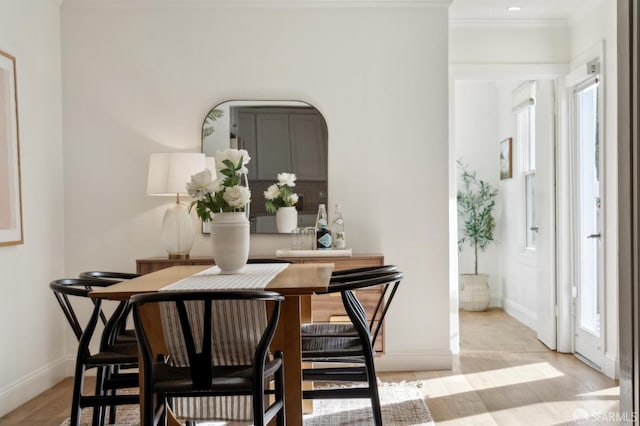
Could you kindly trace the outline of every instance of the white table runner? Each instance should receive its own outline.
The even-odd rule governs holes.
[[[241,274],[225,275],[220,273],[220,269],[216,266],[212,267],[186,278],[164,287],[159,291],[176,290],[194,290],[227,289],[264,290],[267,284],[277,276],[281,272],[290,265],[286,263],[268,263],[266,264],[246,264]]]
[[[212,352],[214,365],[251,365],[255,351],[267,323],[265,302],[253,300],[233,300],[229,301],[215,301],[212,317]],[[227,275],[220,274],[220,269],[215,266],[161,288],[160,291],[176,290],[180,291],[195,290],[263,290],[273,278],[288,267],[288,263],[270,263],[266,264],[246,264],[241,274]],[[223,396],[219,397],[174,398],[174,410],[179,419],[208,420],[214,419],[240,421],[249,421],[253,420],[252,400],[250,396]],[[162,326],[168,351],[175,366],[188,366],[188,357],[177,312],[175,305],[162,303],[160,307]],[[204,304],[190,301],[186,305],[188,318],[194,332],[193,336],[197,352],[202,350],[201,346],[203,330]]]

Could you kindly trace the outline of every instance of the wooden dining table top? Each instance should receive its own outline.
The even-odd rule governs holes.
[[[178,281],[210,268],[213,265],[189,265],[185,266],[175,266],[160,270],[123,282],[95,290],[90,293],[90,297],[114,300],[127,300],[134,295],[138,294],[158,291],[163,288]],[[275,291],[284,295],[296,295],[300,296],[326,291],[333,268],[333,263],[310,263],[308,264],[290,264],[266,285],[265,290]]]

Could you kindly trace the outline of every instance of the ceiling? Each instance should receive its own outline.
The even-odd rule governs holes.
[[[574,16],[578,16],[594,7],[598,3],[604,0],[455,0],[449,10],[449,18],[455,20],[499,20],[504,21],[537,20],[569,20]],[[515,12],[507,11],[509,6],[519,6],[522,10]]]

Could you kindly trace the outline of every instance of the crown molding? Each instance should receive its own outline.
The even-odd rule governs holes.
[[[449,19],[450,28],[520,28],[569,28],[569,21],[562,19],[518,20],[483,19]]]
[[[214,8],[218,7],[231,8],[349,8],[374,8],[379,7],[390,8],[448,8],[454,0],[57,0],[66,7],[81,8],[102,7],[125,8],[129,7],[144,8]]]

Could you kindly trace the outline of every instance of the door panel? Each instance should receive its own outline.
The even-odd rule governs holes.
[[[555,206],[555,83],[551,80],[542,80],[537,82],[536,107],[536,165],[535,184],[536,216],[535,221],[537,230],[533,231],[537,254],[537,338],[551,349],[556,349],[557,339],[556,297]]]

